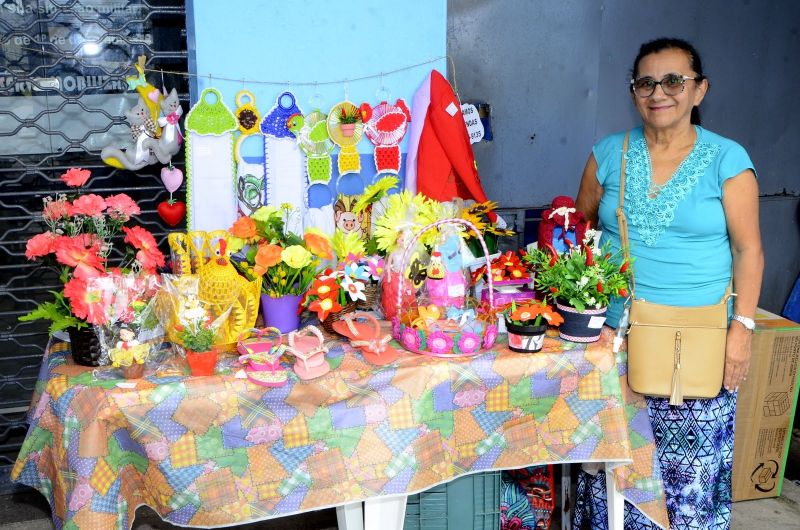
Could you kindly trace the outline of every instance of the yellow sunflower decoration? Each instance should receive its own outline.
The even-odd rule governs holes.
[[[415,234],[420,231],[423,227],[444,217],[441,203],[428,198],[421,194],[413,195],[405,190],[388,197],[388,204],[384,214],[375,221],[374,234],[379,249],[387,253],[394,251],[397,247],[398,236],[407,231]],[[420,241],[427,246],[431,246],[436,242],[437,230],[429,230],[422,235]]]

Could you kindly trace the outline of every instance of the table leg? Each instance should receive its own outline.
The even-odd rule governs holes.
[[[623,530],[624,524],[624,498],[616,486],[613,469],[612,470],[607,465],[605,469],[606,477],[607,500],[608,510],[608,526],[609,530]]]
[[[403,530],[407,497],[399,496],[397,497],[385,498],[381,497],[367,500],[364,504],[365,523],[364,526],[365,530]]]
[[[561,530],[572,530],[571,520],[572,518],[572,507],[574,503],[573,499],[571,497],[571,464],[562,464],[561,467],[562,472],[561,477]]]
[[[364,530],[364,525],[362,504],[361,502],[357,502],[336,507],[337,521],[339,530]]]

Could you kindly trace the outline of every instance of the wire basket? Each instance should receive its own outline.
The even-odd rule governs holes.
[[[449,218],[429,224],[416,233],[404,251],[402,257],[399,278],[400,287],[397,291],[396,306],[396,315],[392,319],[392,333],[405,349],[420,354],[446,358],[470,356],[480,354],[494,345],[498,333],[496,323],[492,276],[489,254],[486,244],[479,230],[471,223],[463,219]],[[468,325],[450,326],[446,328],[429,329],[419,322],[421,318],[417,299],[409,307],[403,308],[403,297],[406,268],[415,244],[425,232],[446,225],[461,225],[473,231],[476,235],[487,261],[488,305],[475,307],[475,322],[472,326]],[[485,323],[478,325],[481,310]]]

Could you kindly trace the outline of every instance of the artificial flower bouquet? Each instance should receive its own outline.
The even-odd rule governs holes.
[[[107,324],[110,298],[104,294],[100,283],[91,281],[109,274],[120,274],[131,271],[139,275],[155,274],[166,263],[151,232],[139,226],[125,226],[140,210],[136,202],[124,193],[103,197],[96,194],[81,194],[80,190],[92,175],[88,169],[72,168],[60,177],[68,187],[78,190],[72,193],[61,193],[45,198],[42,216],[47,228],[44,232],[33,236],[26,244],[26,256],[29,260],[42,259],[60,269],[60,279],[64,286],[62,290],[52,292],[54,299],[40,304],[37,308],[19,319],[25,321],[46,319],[51,321],[50,332]],[[123,234],[125,247],[118,247],[117,237]]]
[[[288,295],[301,295],[307,291],[322,268],[322,261],[334,258],[329,238],[322,232],[311,228],[301,236],[285,230],[286,222],[292,211],[291,205],[285,204],[279,209],[269,206],[264,206],[255,211],[252,215],[239,218],[229,230],[233,237],[231,241],[232,251],[239,251],[234,257],[234,264],[245,277],[252,280],[257,277],[263,277],[262,293],[274,298]]]
[[[598,309],[607,307],[612,296],[628,296],[629,263],[623,260],[622,253],[611,254],[608,244],[598,248],[596,243],[597,231],[589,229],[580,245],[573,245],[565,252],[559,254],[551,244],[545,244],[544,248],[534,249],[523,259],[535,269],[535,285],[545,295],[565,306],[571,306],[581,312],[588,308]]]
[[[535,298],[535,292],[529,288],[533,280],[531,265],[525,261],[526,251],[520,249],[516,251],[507,251],[494,258],[490,263],[496,304],[500,306],[508,305],[513,301],[519,303]],[[485,288],[487,269],[486,265],[482,265],[472,272],[472,280],[476,287],[476,292],[480,289],[480,299],[485,302],[488,298],[488,293]]]

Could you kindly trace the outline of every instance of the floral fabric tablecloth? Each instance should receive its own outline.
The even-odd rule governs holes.
[[[347,345],[333,343],[327,359],[334,370],[313,382],[300,381],[291,372],[288,386],[269,389],[229,375],[194,377],[161,371],[137,381],[134,388],[121,387],[108,367],[103,374],[72,364],[63,345],[54,346],[44,360],[31,410],[29,431],[12,472],[12,479],[40,490],[50,502],[56,527],[85,529],[130,528],[136,508],[146,503],[172,524],[199,526],[228,525],[333,506],[385,495],[412,494],[464,474],[544,463],[600,461],[616,463],[617,484],[625,496],[661,525],[668,527],[662,488],[645,401],[627,390],[605,336],[587,347],[548,337],[542,354],[516,354],[499,344],[494,351],[466,359],[444,360],[408,353],[389,366],[373,367]]]

